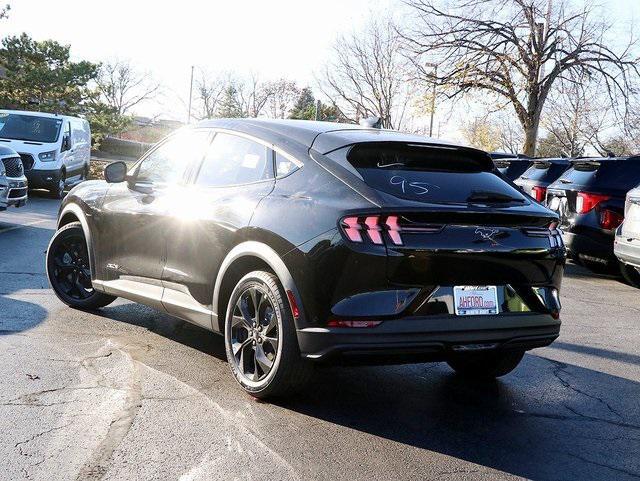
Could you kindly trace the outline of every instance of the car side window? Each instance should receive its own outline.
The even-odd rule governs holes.
[[[276,177],[282,177],[288,175],[298,169],[300,167],[294,161],[288,158],[282,154],[276,151],[275,155],[276,171]]]
[[[69,122],[68,120],[64,122],[63,139],[63,143],[64,149],[62,150],[69,150],[71,147],[71,129],[70,120]]]
[[[182,182],[189,166],[201,159],[205,152],[210,138],[210,132],[205,130],[190,131],[180,132],[169,138],[144,158],[138,168],[136,182],[147,182],[161,184],[174,184]]]
[[[196,181],[197,186],[218,187],[245,184],[273,178],[273,166],[270,149],[263,145],[243,137],[224,133],[217,133],[205,156]]]

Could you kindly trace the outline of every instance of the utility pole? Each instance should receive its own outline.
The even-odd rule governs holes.
[[[188,114],[187,124],[190,124],[191,120],[192,101],[193,85],[194,70],[194,66],[192,66],[191,69],[190,88],[189,93]]]
[[[321,114],[321,107],[322,105],[320,100],[318,99],[316,103],[315,118],[316,121],[321,120],[320,118]]]
[[[434,68],[433,72],[432,93],[431,92],[432,97],[431,99],[430,114],[429,137],[433,137],[433,129],[435,109],[436,88],[437,72],[437,64],[433,63],[427,63],[426,66]]]

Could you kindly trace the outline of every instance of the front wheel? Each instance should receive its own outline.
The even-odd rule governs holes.
[[[244,276],[238,283],[231,294],[226,313],[225,324],[225,343],[227,358],[233,375],[244,390],[256,398],[286,396],[300,389],[310,377],[311,371],[310,363],[301,357],[297,341],[295,326],[290,308],[279,280],[274,274],[262,271],[254,271]]]
[[[462,354],[456,355],[447,361],[448,364],[456,373],[466,377],[478,379],[492,379],[503,376],[511,372],[518,366],[524,355],[524,351],[503,351],[501,352],[491,352]]]
[[[99,292],[92,288],[88,251],[83,229],[79,222],[73,222],[66,225],[56,232],[50,243],[47,251],[46,264],[48,278],[53,290],[60,300],[71,307],[83,309],[96,309],[107,305],[114,301],[116,297]]]

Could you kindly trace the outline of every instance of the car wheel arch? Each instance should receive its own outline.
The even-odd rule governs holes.
[[[232,249],[222,262],[216,278],[213,294],[212,310],[217,319],[217,326],[214,319],[214,329],[218,328],[219,332],[224,332],[225,314],[229,297],[237,282],[232,282],[237,276],[239,280],[244,275],[254,270],[265,270],[270,271],[276,275],[286,291],[291,291],[300,310],[300,314],[296,322],[300,321],[303,316],[302,301],[299,293],[289,269],[276,251],[266,244],[255,241],[245,241]]]
[[[92,241],[91,231],[85,215],[81,207],[76,204],[68,203],[62,210],[59,215],[59,219],[57,225],[57,230],[72,222],[80,222],[83,230],[89,256],[89,261],[92,280],[96,280],[95,262],[95,258]]]

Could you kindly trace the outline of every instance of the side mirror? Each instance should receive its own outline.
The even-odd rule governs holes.
[[[127,166],[125,162],[121,161],[117,161],[109,164],[105,167],[104,172],[104,176],[105,180],[109,183],[118,183],[126,181],[127,171]]]

